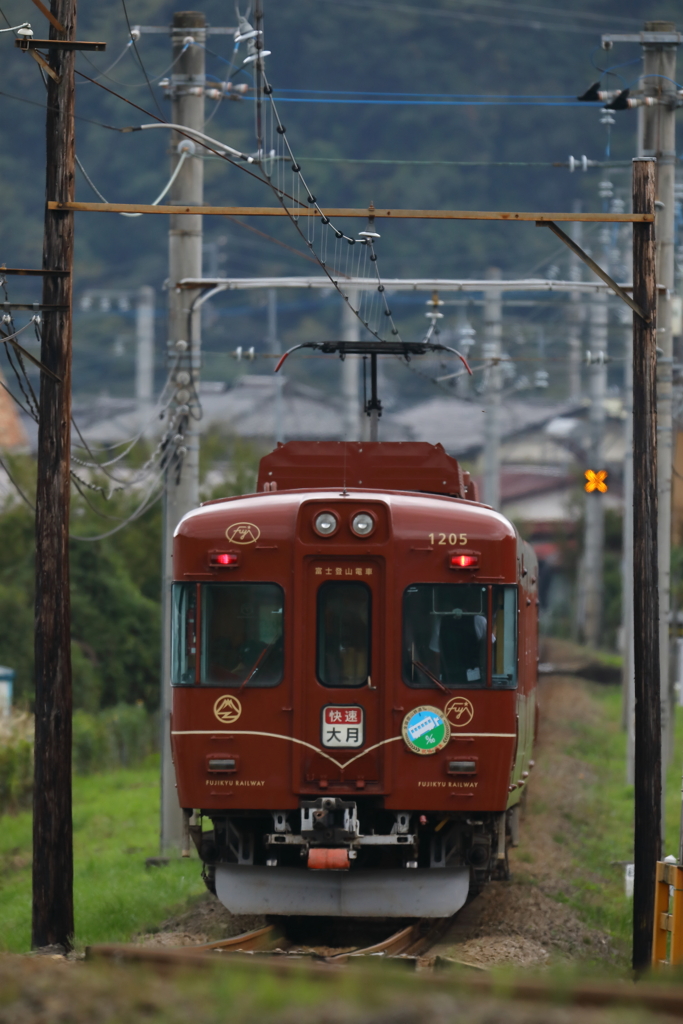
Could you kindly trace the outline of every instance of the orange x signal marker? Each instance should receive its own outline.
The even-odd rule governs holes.
[[[585,491],[589,493],[596,491],[603,493],[608,492],[608,486],[605,481],[608,475],[607,470],[600,470],[596,472],[592,470],[586,470],[584,474],[586,478]]]

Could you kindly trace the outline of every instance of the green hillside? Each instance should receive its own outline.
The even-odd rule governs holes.
[[[607,54],[598,47],[601,31],[638,30],[644,18],[676,18],[674,0],[649,5],[639,0],[593,4],[504,3],[499,0],[430,0],[429,4],[322,0],[265,0],[268,71],[291,144],[319,201],[327,205],[482,208],[564,210],[579,198],[587,209],[600,209],[597,186],[605,171],[573,172],[551,165],[573,156],[605,157],[607,138],[599,108],[574,101],[600,74],[594,66],[624,65],[605,79],[612,87],[631,84],[639,72],[639,45],[619,45]],[[0,123],[0,263],[34,266],[40,263],[44,185],[44,89],[35,63],[14,49],[11,32],[0,36],[2,59]],[[554,238],[530,225],[383,223],[379,262],[384,276],[481,276],[490,264],[500,265],[504,276],[551,272],[566,276],[566,254]],[[99,190],[110,200],[150,202],[168,180],[168,138],[164,131],[120,134],[100,125],[120,127],[150,121],[149,117],[87,80],[78,79],[78,156]],[[164,334],[162,287],[166,277],[166,217],[132,219],[83,213],[77,217],[75,298],[87,287],[127,288],[150,283],[159,291],[158,342],[160,371]],[[153,84],[148,88],[131,47],[106,77],[101,75],[124,51],[128,37],[122,4],[82,0],[79,12],[79,37],[107,40],[107,54],[78,55],[78,68],[101,83],[142,107],[169,116],[170,106],[157,82],[170,64],[169,36],[143,34],[136,49]],[[75,382],[76,392],[130,394],[134,355],[132,311],[90,311],[77,315]],[[205,218],[205,234],[221,272],[238,275],[304,273],[315,269],[310,262],[234,223]],[[218,380],[237,371],[225,354],[238,344],[259,346],[266,330],[262,294],[237,293],[217,301],[204,327],[205,375]],[[340,313],[335,298],[281,294],[280,321],[284,342],[333,332]],[[206,200],[212,203],[271,203],[269,188],[241,171],[214,159],[206,163]],[[212,134],[248,151],[254,148],[253,104],[249,100],[206,104]],[[548,355],[561,338],[562,310],[552,306],[522,313],[516,342]],[[616,114],[609,147],[613,160],[628,160],[634,155],[636,111]],[[231,73],[232,37],[213,34],[207,44],[207,72],[219,81]],[[128,0],[131,24],[167,25],[175,6],[155,0]],[[424,297],[401,296],[394,303],[405,337],[420,336]],[[45,29],[42,15],[23,0],[7,0],[2,9],[9,25],[29,17],[38,35]],[[262,220],[251,224],[302,252],[302,243],[289,224]],[[209,0],[201,6],[213,26],[234,25],[234,6]],[[289,372],[319,383],[336,380],[334,367],[316,365],[313,373],[302,361]],[[408,400],[433,394],[433,388],[403,373],[399,385]],[[610,171],[616,191],[628,196],[628,170]],[[12,280],[12,297],[35,295],[35,287]],[[96,198],[78,171],[77,198]],[[551,387],[562,393],[562,367],[551,367]],[[450,310],[446,326],[455,326],[460,309]],[[596,232],[588,232],[584,244],[595,244]],[[478,309],[469,310],[476,327]],[[235,80],[250,82],[242,71]]]

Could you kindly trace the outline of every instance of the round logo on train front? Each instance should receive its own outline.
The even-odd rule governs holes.
[[[240,717],[242,710],[241,702],[234,695],[223,695],[216,700],[214,706],[214,715],[222,724],[230,724],[236,721]]]
[[[440,710],[432,706],[421,706],[410,711],[403,720],[402,733],[405,743],[410,750],[419,755],[430,755],[444,748],[450,739],[450,725]]]
[[[245,545],[254,543],[260,538],[260,530],[255,524],[248,522],[241,522],[230,525],[226,530],[226,538],[231,543]]]

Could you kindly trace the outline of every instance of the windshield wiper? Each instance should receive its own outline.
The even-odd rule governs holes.
[[[444,692],[448,694],[449,690],[441,682],[424,664],[417,660],[411,658],[412,665],[425,675],[428,679]]]
[[[241,685],[238,692],[241,692],[256,673],[261,663],[267,654],[273,647],[276,641],[274,640],[263,649],[257,658],[252,668]]]

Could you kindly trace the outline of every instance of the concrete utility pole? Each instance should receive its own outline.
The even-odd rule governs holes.
[[[641,83],[643,93],[661,100],[655,107],[639,107],[639,156],[657,158],[657,208],[655,232],[657,251],[657,282],[668,290],[659,294],[657,312],[657,344],[661,352],[657,361],[658,479],[658,527],[661,691],[662,711],[662,739],[665,764],[671,757],[673,700],[670,667],[670,624],[671,503],[673,436],[672,401],[673,349],[671,298],[674,292],[674,236],[675,232],[674,197],[676,151],[676,73],[677,43],[653,43],[644,45],[644,73]],[[670,22],[646,22],[645,31],[674,33],[675,25]]]
[[[585,495],[584,549],[581,575],[582,599],[580,630],[583,641],[591,647],[599,646],[602,633],[604,574],[604,499],[598,490]],[[589,308],[590,323],[589,416],[589,467],[596,472],[604,468],[605,403],[607,388],[608,302],[607,293],[595,293]],[[609,271],[609,229],[605,227],[601,228],[602,267]]]
[[[152,411],[154,389],[154,327],[155,305],[154,289],[149,286],[141,286],[138,292],[136,308],[136,397],[140,426],[144,428],[146,433],[151,433],[154,426],[148,422]]]
[[[583,324],[584,310],[581,293],[577,290],[571,293],[568,321],[569,399],[575,401],[579,401],[582,395],[581,379],[582,347],[581,333]],[[581,281],[583,263],[574,253],[569,254],[569,279],[577,282]],[[572,225],[571,237],[582,248],[582,222],[577,222]],[[581,212],[581,200],[575,200],[573,206],[573,212]]]
[[[352,442],[369,439],[370,422],[368,417],[364,416],[360,399],[360,381],[361,355],[347,355],[342,363],[342,391],[344,407],[344,440]],[[357,308],[358,294],[356,290],[349,289],[348,296],[350,303],[343,302],[342,311],[341,340],[348,342],[358,342],[360,338],[360,321],[351,308],[350,304]]]
[[[483,489],[482,500],[497,510],[500,506],[500,409],[501,373],[500,358],[502,354],[502,292],[500,288],[493,288],[484,290],[484,337],[482,349],[483,358],[487,362],[485,403],[486,402],[484,450],[483,455]],[[492,280],[501,280],[501,272],[499,268],[493,267],[487,271],[486,277]]]
[[[179,430],[184,436],[182,461],[173,463],[167,472],[163,513],[161,730],[161,851],[181,850],[183,843],[183,817],[178,801],[170,741],[170,716],[171,710],[170,659],[171,599],[173,533],[180,519],[199,502],[199,431],[189,411],[196,402],[200,368],[200,311],[191,308],[200,290],[176,290],[175,284],[185,277],[202,277],[202,218],[199,214],[170,217],[169,246],[169,319],[168,348],[169,365],[175,368],[175,410],[187,410],[181,419]],[[201,131],[204,127],[205,45],[206,38],[205,15],[200,12],[175,12],[172,24],[172,53],[174,64],[170,87],[172,122]],[[173,132],[171,165],[173,171],[183,151],[190,152],[171,190],[171,203],[175,205],[201,205],[203,201],[203,160],[193,158],[194,146],[187,138]]]
[[[43,302],[53,309],[44,315],[40,358],[51,374],[41,371],[40,382],[36,511],[35,606],[35,751],[33,805],[32,920],[32,948],[59,945],[70,950],[74,932],[71,752],[72,736],[72,698],[69,545],[72,334],[72,280],[75,219],[72,212],[46,211],[43,250]],[[73,201],[75,192],[74,64],[75,52],[56,47],[48,51],[52,75],[46,79],[46,199],[61,202]],[[76,0],[51,0],[50,40],[75,40]]]
[[[277,320],[277,289],[269,288],[267,295],[267,339],[268,351],[272,353],[281,353],[281,347],[278,335]],[[275,444],[284,443],[284,416],[283,395],[284,379],[281,374],[277,374],[275,381],[274,434]]]

